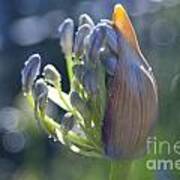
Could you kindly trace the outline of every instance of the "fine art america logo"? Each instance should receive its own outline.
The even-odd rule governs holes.
[[[146,144],[147,153],[152,155],[157,158],[148,159],[146,162],[146,168],[149,170],[180,170],[180,158],[175,160],[170,158],[173,155],[179,155],[180,157],[180,140],[173,143],[166,140],[160,140],[156,137],[148,137]],[[162,156],[167,158],[165,159],[158,158],[163,154],[165,156]]]

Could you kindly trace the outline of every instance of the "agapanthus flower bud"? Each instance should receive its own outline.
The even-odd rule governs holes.
[[[73,128],[75,124],[75,120],[72,114],[71,113],[67,113],[63,116],[61,124],[64,129],[68,131],[72,129]]]
[[[81,26],[80,26],[76,34],[75,40],[74,49],[75,56],[80,57],[83,55],[85,46],[85,37],[90,33],[92,28],[91,27],[89,24],[85,24]]]
[[[68,18],[59,26],[59,30],[58,28],[60,35],[60,44],[63,52],[66,56],[70,56],[72,53],[73,42],[74,30],[74,23],[72,19]]]
[[[25,63],[24,66],[23,70],[21,71],[22,85],[23,92],[28,94],[29,93],[31,92],[34,81],[36,79],[40,72],[41,60],[41,58],[39,54],[34,54],[32,55],[31,55]]]
[[[57,88],[60,88],[60,84],[61,78],[60,73],[58,71],[53,65],[49,64],[45,66],[43,70],[43,74],[46,82],[50,83],[52,85]]]
[[[97,59],[98,59],[97,57],[99,56],[99,52],[103,45],[105,37],[105,34],[103,33],[102,32],[98,27],[95,27],[91,33],[86,37],[86,39],[87,37],[86,42],[88,45],[86,46],[87,50],[87,58],[94,63],[96,63]]]
[[[118,61],[116,56],[114,56],[116,55],[112,53],[111,50],[110,50],[107,48],[102,48],[100,51],[100,59],[105,68],[105,69],[108,74],[109,75],[113,76],[115,74],[116,64],[117,66],[117,61]]]
[[[97,80],[96,76],[95,71],[91,70],[93,69],[90,69],[86,70],[86,71],[83,78],[83,85],[88,94],[95,95],[96,95],[97,89]]]
[[[114,53],[118,54],[120,52],[118,44],[118,37],[116,32],[115,29],[113,29],[112,25],[108,24],[104,22],[105,23],[101,23],[97,24],[97,26],[100,30],[101,32],[102,30],[102,34],[104,34],[105,38],[105,42],[106,44],[104,45],[108,46],[109,46],[109,47]]]
[[[73,39],[74,23],[72,19],[67,19],[60,25],[59,30],[61,38],[60,43],[67,60],[67,67],[70,84],[70,92],[68,95],[61,90],[59,92],[61,76],[53,65],[46,65],[43,71],[43,78],[36,80],[40,69],[40,59],[39,55],[31,56],[25,64],[25,67],[22,72],[22,83],[25,91],[28,92],[32,89],[32,93],[35,104],[35,114],[40,121],[42,120],[49,133],[57,136],[60,142],[64,142],[61,139],[65,138],[64,144],[75,146],[75,152],[90,156],[99,157],[107,157],[113,159],[128,159],[133,158],[144,150],[146,139],[151,132],[156,121],[156,117],[158,108],[158,102],[157,85],[151,68],[141,52],[134,29],[126,12],[122,5],[116,5],[114,9],[112,20],[102,20],[95,26],[91,18],[86,14],[80,15],[78,31],[75,38],[75,45],[73,48]],[[61,125],[60,125],[47,115],[45,110],[48,100],[48,96],[68,113],[64,115]],[[83,136],[73,130],[77,127],[82,131]],[[76,57],[72,58],[73,50]],[[68,134],[62,134],[71,129]],[[50,84],[57,88],[47,86]]]
[[[39,78],[41,79],[38,79],[35,83],[33,87],[33,97],[35,102],[35,106],[39,108],[40,109],[44,109],[46,107],[48,98],[48,89],[47,85],[44,80],[45,79]]]
[[[80,14],[79,21],[79,27],[85,24],[87,24],[91,26],[92,27],[96,26],[95,25],[91,17],[87,14],[82,14],[81,16]]]
[[[115,73],[117,62],[117,58],[113,57],[108,58],[110,59],[105,59],[103,60],[103,64],[105,67],[106,71],[109,75],[113,76]]]

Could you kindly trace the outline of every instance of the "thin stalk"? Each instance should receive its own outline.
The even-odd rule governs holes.
[[[111,161],[110,175],[109,180],[128,180],[129,174],[130,174],[131,166],[132,162],[130,161]]]
[[[70,82],[70,87],[72,85],[73,71],[72,72],[73,63],[72,56],[70,55],[66,57],[66,64],[68,76],[68,78]]]

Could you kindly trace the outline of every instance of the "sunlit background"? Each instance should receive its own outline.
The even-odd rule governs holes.
[[[106,161],[83,157],[72,153],[58,143],[48,138],[46,134],[38,128],[31,112],[21,95],[21,87],[20,72],[22,67],[28,56],[34,53],[40,53],[43,59],[43,64],[50,63],[54,64],[61,72],[65,91],[68,91],[68,84],[66,76],[65,62],[59,44],[59,35],[57,30],[59,25],[65,18],[70,17],[74,19],[77,26],[78,15],[86,12],[91,15],[96,22],[101,18],[110,18],[114,4],[121,2],[126,7],[135,26],[142,49],[149,62],[153,68],[159,85],[160,99],[160,111],[158,127],[157,131],[160,137],[174,141],[180,140],[180,0],[138,0],[134,1],[130,0],[91,0],[87,1],[83,0],[8,0],[0,0],[0,180],[108,180],[108,175],[109,165]],[[178,172],[160,171],[155,172],[154,178],[150,177],[145,169],[144,161],[142,160],[134,175],[132,180],[173,180],[180,179]],[[60,120],[61,114],[57,109],[56,118]],[[172,157],[176,159],[180,157]]]

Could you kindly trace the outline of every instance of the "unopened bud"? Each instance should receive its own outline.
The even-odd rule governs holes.
[[[85,46],[85,37],[89,34],[91,30],[91,26],[89,24],[85,24],[81,26],[80,26],[77,33],[76,34],[75,40],[74,49],[75,56],[79,57],[83,55]]]
[[[35,83],[33,89],[33,96],[35,101],[35,105],[39,107],[40,109],[44,109],[46,107],[48,98],[48,89],[47,85],[44,80],[45,79],[40,78],[42,79],[38,79]]]
[[[84,75],[83,80],[83,85],[88,94],[92,94],[95,95],[97,91],[97,81],[95,72],[92,70],[87,70]]]
[[[100,49],[102,48],[104,42],[105,36],[106,35],[102,33],[98,27],[97,27],[85,38],[87,38],[86,40],[87,46],[86,44],[87,52],[87,58],[94,63],[96,63],[98,59]]]
[[[82,14],[81,16],[80,14],[79,21],[79,26],[81,26],[85,24],[87,24],[91,26],[91,27],[95,27],[93,26],[95,25],[91,17],[87,14]]]
[[[105,69],[108,74],[109,75],[113,76],[115,73],[115,71],[117,63],[117,59],[115,55],[110,52],[110,51],[106,49],[102,49],[100,52],[100,61],[101,59],[103,66],[104,64]]]
[[[117,59],[114,57],[110,57],[112,58],[106,59],[104,60],[103,63],[108,74],[112,76],[115,74],[116,67],[117,63]]]
[[[59,88],[60,86],[61,77],[59,72],[58,71],[53,65],[49,64],[45,66],[43,70],[43,74],[46,82],[47,82],[51,84],[55,87]]]
[[[39,54],[33,54],[35,55],[31,55],[25,63],[24,66],[23,70],[21,72],[22,80],[21,78],[22,82],[22,88],[25,93],[29,93],[31,92],[34,81],[36,79],[40,72],[41,60],[41,58]]]
[[[118,37],[117,33],[116,32],[112,27],[111,25],[104,22],[105,23],[100,23],[96,26],[103,32],[101,33],[105,34],[105,42],[106,44],[104,45],[108,45],[108,46],[114,53],[118,54],[119,52]]]
[[[60,37],[60,43],[63,53],[67,56],[71,55],[72,51],[73,43],[73,39],[74,27],[74,23],[72,19],[69,18],[67,19],[60,25],[58,31],[59,29]]]

